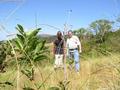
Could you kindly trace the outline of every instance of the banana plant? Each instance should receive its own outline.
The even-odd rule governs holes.
[[[17,36],[16,34],[16,39],[14,41],[16,50],[18,51],[21,57],[18,58],[21,60],[23,60],[27,62],[31,63],[30,60],[30,59],[34,62],[46,59],[48,57],[46,56],[47,48],[45,47],[45,43],[46,41],[45,40],[41,40],[37,35],[41,29],[42,28],[38,28],[32,31],[28,34],[28,33],[24,31],[24,28],[20,25],[18,24],[16,28],[18,32]]]

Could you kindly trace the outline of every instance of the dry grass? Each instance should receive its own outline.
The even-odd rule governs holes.
[[[70,81],[70,82],[67,87],[68,87],[68,90],[120,90],[120,74],[119,70],[120,66],[119,63],[120,59],[120,55],[113,55],[109,56],[100,58],[93,59],[89,59],[85,61],[83,60],[81,60],[81,67],[80,74],[77,74],[73,68],[73,70],[69,70],[67,67],[67,80]],[[35,80],[31,82],[25,75],[21,74],[20,77],[20,85],[21,89],[20,90],[24,87],[24,85],[35,88],[35,90],[39,87],[39,90],[47,90],[49,87],[58,86],[58,83],[62,81],[64,81],[64,71],[63,69],[59,69],[55,71],[53,68],[53,65],[46,65],[44,68],[39,66],[39,70],[37,67],[35,70]],[[0,81],[11,80],[13,81],[14,86],[1,87],[0,90],[16,90],[16,80],[14,80],[16,76],[17,75],[15,70],[10,70],[3,74],[0,74]]]

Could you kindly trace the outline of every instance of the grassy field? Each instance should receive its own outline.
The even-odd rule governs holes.
[[[71,70],[67,68],[66,71],[67,80],[65,80],[65,76],[64,71],[63,69],[59,69],[55,71],[53,67],[53,64],[51,64],[47,62],[41,63],[43,64],[47,64],[41,67],[40,65],[36,66],[35,71],[35,77],[34,81],[30,81],[24,74],[20,73],[19,84],[19,90],[31,90],[33,89],[23,89],[23,87],[29,87],[34,88],[34,90],[64,90],[63,87],[67,88],[67,90],[120,90],[120,55],[118,54],[112,54],[112,55],[100,57],[98,58],[87,58],[87,60],[81,59],[80,64],[81,62],[81,67],[80,72],[78,75],[73,68],[73,70]],[[16,68],[11,66],[11,69],[9,65],[8,67],[10,68],[7,68],[5,73],[0,73],[0,83],[3,83],[7,81],[11,82],[11,84],[0,84],[0,90],[16,90],[17,80],[16,82],[17,77],[17,73]],[[61,89],[50,89],[50,87],[58,87]],[[65,84],[68,83],[67,85]],[[67,64],[66,66],[68,66]]]
[[[53,65],[54,67],[54,61],[52,52],[53,44],[51,43],[46,43],[45,45],[45,41],[41,38],[38,38],[37,34],[41,29],[39,28],[32,31],[31,34],[26,33],[21,25],[18,24],[17,27],[16,27],[19,33],[17,34],[17,38],[8,42],[2,42],[0,47],[1,51],[0,56],[1,54],[1,62],[0,83],[0,90],[120,90],[120,61],[119,42],[119,30],[115,32],[108,32],[108,34],[105,34],[102,40],[100,35],[102,35],[101,31],[97,34],[95,35],[85,36],[86,38],[82,39],[86,42],[82,42],[83,53],[81,55],[80,66],[80,70],[79,74],[75,72],[74,67],[71,71],[68,67],[68,64],[64,64],[66,65],[66,69],[60,69],[54,70]],[[106,20],[99,20],[99,23],[95,21],[92,25],[96,24],[98,28],[98,23],[101,27],[101,28],[100,30],[106,30],[106,25],[107,25]],[[7,72],[2,73],[4,70],[2,69],[5,65],[5,71]],[[104,22],[105,28],[103,29],[104,25],[103,28],[102,26]]]

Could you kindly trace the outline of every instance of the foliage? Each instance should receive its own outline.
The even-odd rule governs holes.
[[[10,86],[14,86],[13,83],[12,83],[9,81],[3,81],[5,82],[0,82],[0,88]]]
[[[0,65],[2,65],[6,58],[6,54],[4,44],[1,44],[0,47]]]
[[[78,36],[79,38],[80,36],[85,38],[80,38],[82,42],[82,51],[83,51],[82,55],[84,58],[84,55],[89,56],[97,57],[98,56],[105,55],[109,55],[109,52],[119,52],[120,50],[120,44],[117,42],[120,42],[119,35],[120,37],[120,30],[112,31],[112,26],[114,22],[108,20],[103,19],[97,20],[93,22],[90,24],[90,28],[86,29],[82,28],[79,29],[74,31],[74,34]],[[88,32],[91,30],[93,32]]]
[[[23,90],[36,90],[30,87],[24,87]]]
[[[17,37],[14,41],[16,50],[20,55],[19,60],[22,60],[20,61],[31,63],[30,61],[31,59],[34,63],[35,62],[46,59],[47,58],[46,56],[47,48],[45,47],[45,43],[46,41],[45,40],[41,40],[41,39],[37,37],[37,35],[41,29],[42,28],[38,28],[34,30],[29,33],[27,33],[25,32],[23,27],[22,26],[18,24],[16,28],[17,29],[19,33],[18,32]]]
[[[71,81],[60,81],[58,85],[61,89],[62,90],[68,90],[68,87],[67,87],[70,82]]]
[[[57,84],[59,85],[55,87],[51,87],[47,90],[68,90],[68,83],[69,85],[70,81],[61,81]]]
[[[33,67],[31,70],[25,69],[21,70],[22,73],[28,77],[31,82],[34,78],[34,72]]]
[[[81,29],[75,30],[74,29],[73,33],[78,36],[80,40],[82,40],[86,34],[87,32],[88,31],[84,28],[79,28]]]
[[[6,65],[6,59],[7,55],[11,55],[11,48],[7,41],[1,41],[0,44],[0,71],[3,72],[4,72],[4,69]]]
[[[105,34],[109,32],[112,28],[112,24],[114,23],[108,20],[100,19],[102,20],[97,20],[91,23],[90,25],[91,31],[92,29],[95,33],[97,41],[102,42],[104,42],[104,38]]]

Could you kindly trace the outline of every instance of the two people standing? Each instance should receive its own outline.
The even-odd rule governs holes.
[[[64,40],[62,36],[62,34],[59,30],[57,33],[57,38],[54,42],[54,50],[53,50],[55,58],[55,67],[54,65],[55,68],[59,67],[63,67],[64,63],[63,65],[64,60],[63,62],[64,59],[65,53],[65,47],[66,45],[67,54],[66,54],[68,57],[70,61],[72,57],[74,59],[75,67],[76,72],[79,72],[80,68],[80,62],[79,53],[83,52],[81,50],[81,43],[78,37],[72,34],[74,33],[70,30],[69,32],[68,30],[68,37],[66,42],[65,44]]]

